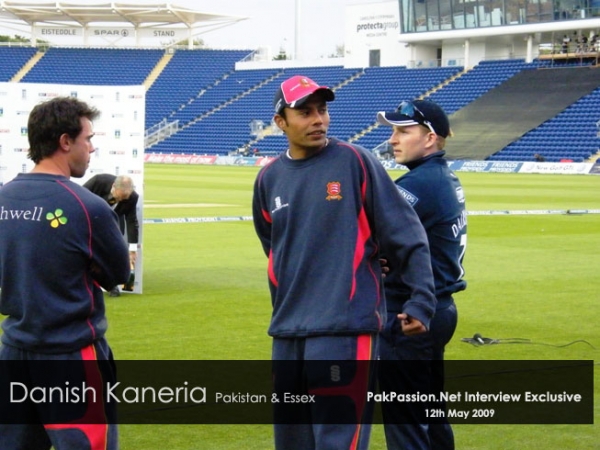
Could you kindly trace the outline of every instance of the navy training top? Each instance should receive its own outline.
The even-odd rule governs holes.
[[[418,215],[426,231],[431,253],[431,261],[435,283],[435,291],[439,307],[448,306],[446,301],[453,294],[466,288],[466,282],[463,278],[464,272],[462,264],[467,242],[467,217],[464,192],[458,177],[448,168],[444,151],[440,151],[407,164],[409,171],[395,181],[398,189],[406,200],[411,204]],[[401,311],[403,302],[410,296],[410,288],[404,285],[397,272],[392,270],[385,280],[386,293],[389,311]]]
[[[63,176],[38,173],[20,174],[0,189],[0,313],[7,316],[2,323],[3,332],[1,339],[3,344],[39,353],[68,353],[77,351],[104,336],[107,326],[103,293],[100,286],[109,289],[127,280],[130,272],[128,248],[118,227],[116,215],[103,199]]]
[[[429,252],[425,232],[415,212],[402,197],[380,162],[367,149],[330,138],[328,145],[310,158],[294,160],[283,154],[261,169],[255,181],[253,201],[253,218],[256,231],[268,258],[268,275],[273,311],[269,334],[275,337],[302,337],[314,335],[350,335],[379,332],[384,324],[386,310],[379,256],[384,252],[391,266],[396,266],[401,273],[411,298],[404,304],[405,312],[417,318],[427,326],[435,310],[435,302]]]

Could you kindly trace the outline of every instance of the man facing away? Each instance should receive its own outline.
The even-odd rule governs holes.
[[[22,173],[0,189],[0,313],[6,316],[2,324],[0,359],[3,367],[2,376],[11,379],[25,364],[30,388],[44,386],[52,380],[61,386],[85,383],[97,389],[96,403],[86,400],[70,409],[70,403],[25,401],[19,404],[19,418],[9,417],[16,425],[0,421],[1,447],[9,449],[48,449],[52,446],[57,450],[109,450],[118,448],[114,406],[102,402],[102,385],[115,379],[112,361],[112,353],[104,336],[107,328],[102,287],[109,289],[127,280],[129,273],[128,249],[121,236],[115,215],[106,202],[69,179],[83,176],[88,168],[92,147],[92,122],[100,112],[75,98],[58,97],[34,107],[28,119],[29,158],[36,164],[30,173]],[[39,362],[52,365],[50,371],[35,370]],[[67,413],[64,423],[58,420],[58,412]]]
[[[281,405],[274,405],[275,448],[288,450],[333,449],[364,449],[368,446],[371,411],[366,402],[367,392],[373,390],[374,377],[372,360],[377,356],[378,336],[386,317],[380,254],[385,253],[389,265],[398,267],[411,292],[411,298],[404,306],[402,327],[407,335],[426,331],[435,308],[432,277],[426,236],[415,212],[401,196],[383,167],[372,154],[363,148],[326,136],[330,120],[327,103],[334,100],[334,91],[304,76],[294,76],[282,82],[276,92],[274,102],[274,122],[287,136],[289,148],[260,171],[254,184],[253,215],[255,229],[268,259],[268,280],[273,308],[269,332],[273,339],[272,353],[275,391],[315,394],[315,403],[299,406],[289,416]]]
[[[382,369],[379,373],[381,391],[429,392],[437,395],[444,390],[444,378],[443,361],[445,346],[453,336],[457,323],[457,311],[452,295],[466,288],[462,263],[466,248],[467,224],[464,193],[460,181],[448,167],[443,148],[451,132],[449,121],[444,111],[432,101],[416,100],[401,103],[396,111],[378,113],[377,119],[380,124],[394,127],[389,141],[393,149],[396,162],[407,166],[410,171],[395,181],[397,188],[418,214],[427,234],[435,283],[437,306],[429,332],[410,337],[400,329],[396,320],[396,314],[403,310],[405,302],[411,299],[411,290],[402,280],[402,273],[392,268],[384,281],[388,310],[388,323],[381,339]],[[425,407],[444,411],[445,405],[382,403],[385,434],[388,449],[425,449],[442,450],[455,448],[452,430],[445,416],[433,421],[424,418]]]

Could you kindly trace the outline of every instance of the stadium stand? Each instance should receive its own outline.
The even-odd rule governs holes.
[[[235,64],[249,55],[251,50],[203,50],[176,50],[148,89],[146,97],[146,129],[161,123],[178,122],[174,134],[145,149],[151,152],[207,154],[231,154],[247,148],[256,149],[263,155],[277,154],[286,148],[286,140],[271,124],[273,112],[272,99],[278,80],[296,74],[303,74],[335,89],[337,100],[329,105],[332,118],[329,134],[372,149],[385,142],[389,136],[389,129],[377,126],[374,119],[377,111],[396,107],[399,102],[407,99],[428,98],[441,104],[449,113],[456,136],[447,143],[450,158],[530,161],[539,153],[548,161],[584,161],[598,151],[597,123],[600,118],[600,71],[594,67],[568,67],[550,70],[551,62],[538,60],[528,64],[523,59],[483,61],[467,72],[458,66],[421,68],[393,67],[346,68],[339,66],[249,70],[235,70]],[[164,50],[135,49],[49,48],[44,55],[22,78],[22,82],[115,85],[142,84],[165,55]],[[9,81],[37,53],[34,47],[0,47],[0,80]],[[65,67],[64,61],[78,61]]]
[[[523,70],[534,70],[544,65],[545,63],[536,62],[528,64],[522,59],[517,59],[513,60],[503,60],[483,61],[466,73],[442,89],[430,95],[428,99],[440,104],[448,114],[452,114],[478,98],[495,87],[500,85]]]
[[[232,83],[219,83],[212,87],[216,97],[221,99],[225,96],[233,96],[227,105],[219,104],[206,112],[202,120],[188,120],[180,132],[152,147],[151,151],[164,152],[170,149],[174,152],[181,153],[221,154],[228,154],[248,146],[256,147],[262,154],[268,154],[269,150],[265,147],[254,145],[250,126],[252,121],[260,121],[269,126],[273,115],[272,99],[277,80],[286,76],[286,71],[241,71],[232,76]],[[357,71],[337,67],[330,68],[303,68],[302,73],[307,76],[316,78],[323,84],[328,84],[333,87]],[[250,72],[258,72],[258,78],[250,78],[250,89],[245,90],[244,82],[237,83],[237,81],[246,80]],[[188,117],[182,114],[189,109],[194,110],[196,101],[181,109],[181,114],[187,121]],[[237,92],[229,90],[235,84],[239,84]],[[196,102],[202,103],[202,95]],[[278,152],[283,148],[278,145]]]
[[[172,116],[191,126],[149,149],[154,152],[225,154],[246,148],[256,149],[263,155],[277,154],[286,148],[286,138],[272,129],[258,137],[252,136],[250,126],[251,121],[259,121],[269,127],[272,116],[271,104],[274,87],[271,81],[300,72],[336,90],[336,101],[330,104],[332,119],[329,134],[373,149],[389,138],[389,130],[374,124],[375,113],[381,109],[394,108],[401,100],[426,97],[438,102],[448,110],[454,112],[462,110],[514,78],[513,84],[518,86],[524,81],[516,75],[529,73],[533,79],[526,91],[532,96],[529,102],[519,94],[518,103],[529,105],[524,118],[518,118],[510,105],[505,109],[518,126],[512,126],[510,133],[490,125],[490,105],[483,101],[481,107],[474,110],[476,116],[483,120],[482,128],[486,130],[485,147],[480,141],[469,139],[470,145],[478,150],[464,155],[464,139],[450,140],[449,153],[453,158],[484,159],[495,153],[491,159],[508,160],[512,156],[501,153],[503,146],[489,145],[496,140],[507,145],[561,111],[579,98],[591,85],[575,78],[573,95],[555,88],[541,69],[548,66],[548,62],[538,61],[527,65],[522,59],[511,60],[485,61],[460,77],[463,67],[412,69],[404,67],[375,67],[355,70],[338,67],[288,69],[280,71],[235,71]],[[548,155],[549,160],[571,159],[579,161],[592,155],[598,147],[590,127],[595,125],[595,121],[588,123],[586,153],[565,144],[558,155]],[[549,116],[546,91],[559,94],[560,101]],[[502,104],[511,103],[503,89],[499,89],[489,100],[497,105],[497,98],[504,98]],[[523,161],[532,159],[535,152],[525,155],[518,154]],[[461,127],[460,115],[453,117],[459,131]],[[242,85],[241,80],[247,80],[248,84]],[[443,85],[440,90],[427,94]],[[591,83],[597,83],[592,75]],[[230,118],[237,117],[235,124]],[[216,134],[220,139],[210,138]]]
[[[568,160],[575,162],[582,162],[588,159],[598,151],[598,128],[597,121],[600,117],[600,87],[568,107],[564,111],[533,129],[515,142],[508,145],[502,150],[487,159],[497,161],[534,161],[536,154],[541,155],[547,162],[558,162]]]
[[[184,108],[186,104],[193,101],[203,91],[221,80],[227,75],[233,73],[236,63],[252,52],[249,50],[177,50],[169,63],[163,70],[147,92],[146,129],[164,119],[171,120],[173,115],[180,109]]]
[[[170,117],[174,120],[179,120],[180,124],[184,125],[195,119],[198,119],[212,110],[217,107],[223,106],[260,87],[260,85],[267,82],[277,76],[282,71],[270,69],[263,70],[248,70],[236,71],[231,74],[202,90],[198,96]]]
[[[163,54],[163,50],[121,49],[54,48],[49,48],[37,64],[23,77],[22,81],[32,83],[51,83],[93,85],[140,85]]]
[[[545,138],[540,141],[535,137],[540,135],[533,132],[540,126],[546,127],[547,122],[555,123],[556,118],[581,99],[591,94],[600,84],[600,72],[596,68],[584,67],[554,69],[524,70],[507,80],[458,111],[450,117],[455,136],[447,142],[448,153],[457,159],[484,159],[493,154],[492,160],[510,160],[517,155],[519,161],[533,160],[534,153],[546,154],[548,149],[560,150],[560,156],[553,157],[552,160],[569,159],[580,161],[586,159],[596,152],[599,144],[593,134],[599,116],[592,114],[580,118],[579,124],[558,124],[553,126],[556,131],[572,130],[574,125],[583,128],[584,132],[581,137],[587,136],[587,145],[583,148],[580,142],[569,139],[552,139],[552,143]],[[503,153],[514,146],[519,150],[521,145],[534,148],[527,149],[527,153]],[[587,156],[583,156],[582,150],[587,150]]]
[[[0,82],[9,82],[15,74],[34,56],[37,51],[35,47],[0,47]]]

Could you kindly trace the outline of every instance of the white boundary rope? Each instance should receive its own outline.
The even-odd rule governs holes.
[[[568,210],[494,210],[468,211],[467,215],[474,216],[484,216],[488,215],[492,216],[521,215],[571,215],[594,214],[600,214],[600,209],[570,209]],[[221,222],[244,221],[251,221],[253,216],[225,216],[221,217],[194,217],[172,218],[152,218],[144,219],[143,224],[168,223],[206,223]]]

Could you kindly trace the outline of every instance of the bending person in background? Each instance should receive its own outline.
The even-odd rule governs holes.
[[[126,235],[129,246],[130,264],[131,273],[133,274],[136,261],[139,235],[139,225],[137,217],[137,204],[139,197],[135,189],[132,179],[128,176],[117,176],[109,174],[98,174],[89,179],[83,186],[95,194],[101,197],[108,203],[118,216],[119,225],[122,233]],[[124,290],[133,291],[133,278],[131,275],[124,287]],[[118,286],[113,286],[110,290],[110,296],[116,297],[120,295],[120,291]]]

